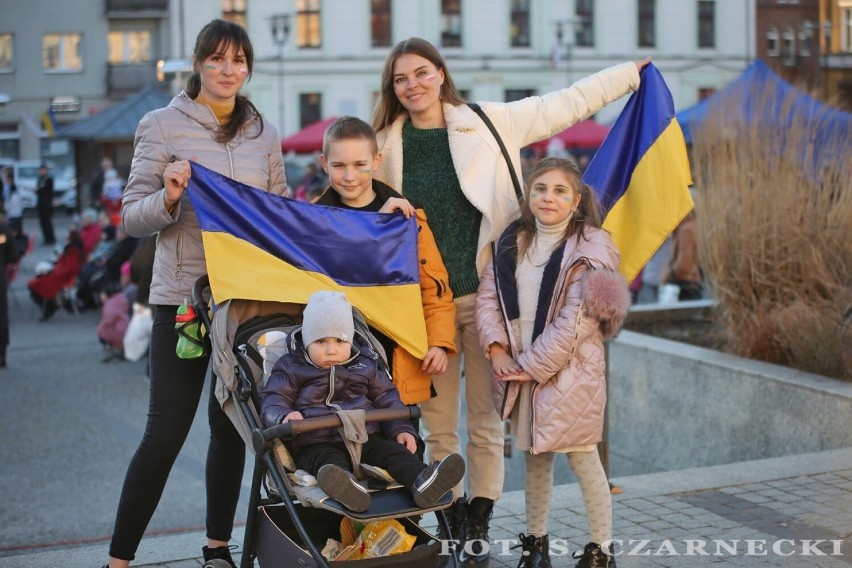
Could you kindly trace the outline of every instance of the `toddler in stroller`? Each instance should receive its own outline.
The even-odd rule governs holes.
[[[394,385],[379,364],[376,352],[364,341],[356,341],[351,307],[342,292],[320,291],[312,295],[304,311],[302,328],[291,343],[297,347],[279,359],[261,393],[261,417],[266,426],[351,410],[379,408],[405,408]],[[427,508],[435,505],[441,497],[462,480],[465,463],[460,455],[452,454],[428,466],[416,457],[416,432],[408,421],[398,420],[364,426],[366,431],[356,437],[364,442],[353,452],[337,429],[321,430],[295,438],[290,444],[297,467],[316,477],[319,486],[331,497],[356,513],[368,510],[371,496],[352,473],[360,467],[360,458],[369,464],[383,468],[397,481],[410,490],[417,506]]]
[[[416,503],[432,502],[434,496],[458,482],[464,471],[463,461],[455,457],[428,467],[418,460],[413,472],[421,475],[415,491],[387,477],[380,468],[360,463],[361,470],[371,477],[366,483],[371,491],[368,509],[360,513],[352,510],[319,487],[318,480],[300,469],[288,447],[295,439],[342,426],[346,411],[333,414],[330,407],[323,416],[311,410],[302,410],[304,420],[270,420],[270,428],[263,428],[260,392],[266,390],[276,363],[288,352],[300,357],[303,365],[311,365],[303,348],[302,304],[238,299],[219,303],[214,318],[208,310],[209,279],[203,276],[192,288],[192,305],[208,330],[213,349],[213,366],[217,376],[216,395],[255,457],[240,567],[250,568],[257,560],[262,568],[281,568],[294,565],[329,567],[329,558],[320,551],[330,538],[345,542],[343,524],[399,521],[407,534],[417,539],[409,552],[354,562],[359,566],[430,568],[458,565],[450,542],[440,540],[417,520],[432,512],[440,530],[449,535],[449,525],[443,511],[452,504],[452,493],[449,489],[427,508]],[[354,332],[346,331],[352,339],[349,367],[369,363],[388,373],[382,346],[372,334],[359,310],[352,308],[342,318],[347,324],[354,318]],[[412,431],[401,422],[419,418],[419,409],[396,403],[386,408],[369,407],[364,413],[364,426],[390,421],[390,431]],[[340,372],[345,366],[335,365],[323,371],[329,379],[333,374],[338,380],[328,384],[344,390]],[[336,465],[345,471],[346,482],[351,484],[352,461]],[[387,440],[411,455],[410,450],[395,440]],[[347,566],[353,563],[335,558],[333,565]],[[212,560],[204,567],[225,568]],[[332,485],[316,470],[326,487]],[[330,320],[335,323],[342,316],[334,315]],[[312,319],[308,310],[308,329]]]

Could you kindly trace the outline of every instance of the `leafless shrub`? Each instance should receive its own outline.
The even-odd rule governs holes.
[[[830,376],[852,379],[852,369],[844,357],[849,357],[852,324],[844,321],[852,305],[852,143],[850,129],[835,127],[830,109],[804,105],[791,94],[781,97],[777,92],[757,87],[716,104],[693,136],[693,158],[701,263],[720,308],[719,316],[726,332],[729,352]]]

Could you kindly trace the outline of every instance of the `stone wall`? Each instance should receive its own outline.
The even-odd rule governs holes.
[[[852,384],[775,365],[742,358],[706,349],[624,330],[609,346],[609,398],[608,415],[610,470],[617,476],[706,466],[813,452],[852,446]]]

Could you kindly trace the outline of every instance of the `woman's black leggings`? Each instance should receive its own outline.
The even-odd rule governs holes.
[[[187,360],[178,358],[175,353],[177,335],[174,329],[176,306],[153,306],[153,324],[150,348],[150,397],[148,419],[144,435],[128,469],[118,508],[115,527],[110,548],[110,556],[124,560],[133,560],[138,546],[160,499],[171,469],[190,430],[204,384],[209,357]],[[245,444],[215,398],[212,385],[208,408],[210,435],[206,466],[207,517],[207,537],[213,540],[230,541],[241,486],[245,457]]]

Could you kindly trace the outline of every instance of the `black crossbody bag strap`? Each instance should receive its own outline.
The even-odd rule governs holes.
[[[467,103],[469,107],[477,113],[491,132],[498,144],[508,167],[519,204],[523,204],[523,194],[520,183],[518,179],[508,152],[499,134],[491,121],[479,105],[475,103]]]

